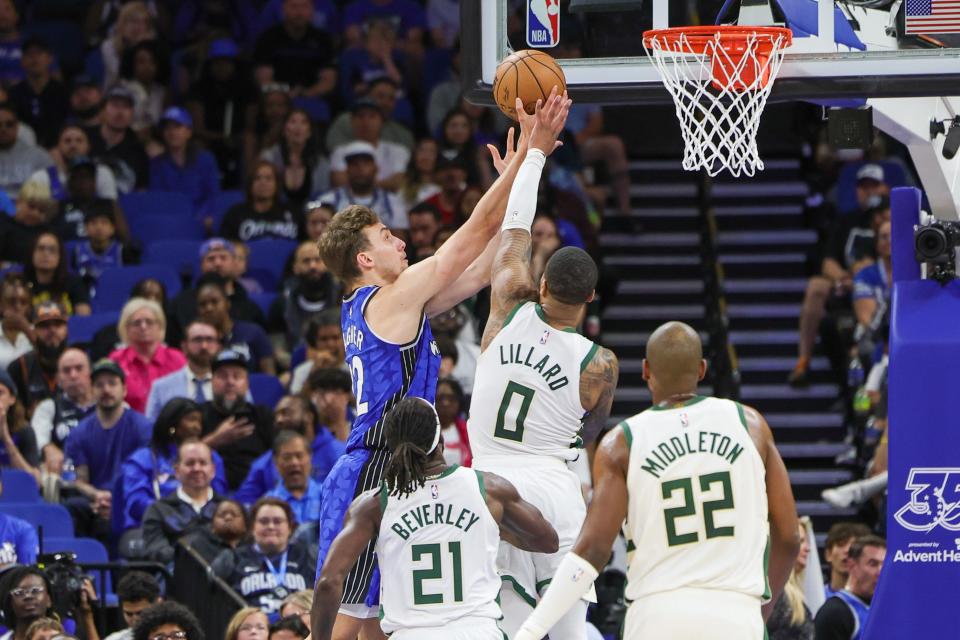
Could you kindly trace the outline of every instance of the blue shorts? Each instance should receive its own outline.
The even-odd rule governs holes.
[[[318,578],[331,544],[342,529],[347,510],[356,497],[369,490],[379,488],[382,482],[384,470],[391,456],[388,450],[358,448],[340,457],[326,478],[323,485],[323,498],[320,511],[317,574]],[[379,605],[379,573],[374,552],[376,540],[372,539],[345,579],[342,604],[364,604],[368,606]]]

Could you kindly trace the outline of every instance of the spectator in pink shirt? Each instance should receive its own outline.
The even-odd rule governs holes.
[[[109,357],[120,365],[126,376],[126,401],[134,410],[143,413],[152,383],[158,378],[184,367],[186,363],[184,355],[178,350],[162,344],[166,329],[165,314],[156,302],[142,298],[132,298],[123,308],[118,325],[118,333],[122,343],[126,346],[111,353]]]

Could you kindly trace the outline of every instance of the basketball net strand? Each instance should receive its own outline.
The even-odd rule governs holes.
[[[784,40],[783,35],[747,34],[743,53],[731,54],[723,45],[721,37],[717,32],[706,42],[702,53],[697,53],[684,33],[675,40],[653,37],[646,39],[647,53],[657,66],[665,86],[673,98],[685,145],[683,167],[687,170],[705,169],[710,176],[716,176],[726,167],[734,177],[753,175],[764,167],[757,148],[756,137],[762,113],[783,59]],[[769,55],[757,56],[760,41],[774,45]],[[719,64],[714,64],[714,57],[722,58]],[[752,82],[744,83],[742,78],[751,78]]]

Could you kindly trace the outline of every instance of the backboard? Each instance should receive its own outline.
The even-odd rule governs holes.
[[[491,104],[490,90],[497,62],[514,49],[541,48],[560,60],[575,99],[614,104],[665,103],[669,98],[643,48],[642,33],[649,28],[718,24],[789,26],[795,35],[770,99],[774,101],[805,99],[825,102],[873,98],[952,95],[960,85],[960,2],[946,0],[676,0],[462,0],[462,68],[467,97],[476,103]]]

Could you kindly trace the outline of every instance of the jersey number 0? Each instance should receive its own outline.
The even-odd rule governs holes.
[[[523,441],[524,424],[535,393],[535,389],[510,381],[506,387],[498,412],[494,435],[495,437],[519,442]],[[520,406],[515,410],[511,410],[518,401]]]

